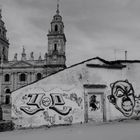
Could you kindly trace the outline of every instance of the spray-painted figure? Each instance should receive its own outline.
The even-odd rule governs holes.
[[[133,114],[134,109],[135,105],[135,99],[134,90],[132,86],[133,85],[129,83],[128,80],[123,81],[119,80],[121,81],[116,81],[116,82],[111,84],[110,87],[111,85],[111,95],[108,96],[109,101],[115,106],[115,108],[119,110],[124,116],[129,117]]]
[[[97,102],[96,95],[92,95],[90,98],[89,105],[91,107],[91,111],[95,111],[99,109],[100,108],[100,104],[98,100]]]

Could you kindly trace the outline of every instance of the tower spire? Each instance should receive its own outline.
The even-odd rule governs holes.
[[[57,0],[57,8],[56,13],[59,14],[60,13],[59,8],[59,4],[60,0]]]
[[[58,70],[58,69],[62,69],[66,67],[65,61],[66,61],[65,51],[66,45],[66,39],[64,31],[64,24],[62,20],[62,16],[58,13],[60,12],[59,9],[60,0],[57,0],[57,6],[56,13],[53,17],[53,18],[51,22],[51,28],[47,35],[48,37],[48,55],[45,56],[47,57],[46,60],[47,60],[46,63],[47,66],[54,71]],[[60,67],[57,69],[58,65]]]
[[[0,4],[0,20],[2,17],[2,6]]]

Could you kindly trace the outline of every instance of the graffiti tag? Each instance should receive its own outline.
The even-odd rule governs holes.
[[[136,115],[139,115],[140,113],[140,95],[139,97],[135,97],[135,107],[134,111]]]
[[[55,115],[53,116],[49,116],[49,115],[48,111],[44,111],[43,113],[44,115],[44,119],[48,122],[50,122],[50,124],[54,124],[55,122]]]
[[[72,109],[72,108],[67,106],[63,106],[63,109],[59,109],[55,106],[58,105],[64,105],[65,103],[61,94],[57,93],[51,93],[50,96],[51,94],[52,102],[52,106],[48,107],[51,109],[62,115],[68,115]]]
[[[71,95],[70,93],[70,98],[71,100],[76,102],[78,105],[79,107],[81,105],[82,99],[81,97],[78,97],[76,93],[72,93]]]
[[[133,114],[134,109],[135,105],[135,101],[134,90],[132,84],[130,84],[127,80],[123,81],[119,80],[121,81],[116,81],[116,82],[111,84],[110,87],[111,85],[111,95],[108,96],[108,98],[111,104],[112,103],[115,107],[115,108],[119,110],[124,116],[129,117]]]
[[[28,97],[30,98],[28,102],[27,103],[28,106],[21,106],[20,109],[21,110],[26,113],[30,115],[34,115],[36,113],[40,111],[43,111],[44,109],[43,107],[42,109],[41,103],[42,97],[46,94],[41,93],[43,94],[29,94]]]
[[[33,115],[40,111],[46,110],[44,109],[47,108],[51,109],[60,114],[66,116],[64,115],[68,115],[72,109],[72,108],[68,106],[64,106],[65,104],[63,97],[60,93],[52,93],[50,94],[51,98],[45,97],[45,94],[43,93],[37,94],[39,93],[34,93],[36,94],[29,94],[27,97],[27,94],[25,99],[24,97],[24,100],[28,100],[26,104],[26,106],[21,106],[20,109],[21,110],[27,114],[29,115]],[[58,105],[59,106],[63,106],[63,109],[59,109]],[[52,98],[52,103],[51,105],[51,100]]]

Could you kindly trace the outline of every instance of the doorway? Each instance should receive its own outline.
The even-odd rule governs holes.
[[[85,93],[84,92],[85,108],[85,122],[101,122],[106,121],[106,112],[105,95],[106,87],[108,86],[104,85],[99,85],[101,84],[95,85],[90,84],[92,85],[87,84],[89,85],[84,85]]]
[[[103,93],[93,93],[89,92],[88,95],[88,121],[94,121],[96,122],[103,121],[103,115],[104,111],[103,111],[104,109],[103,104],[104,106]]]

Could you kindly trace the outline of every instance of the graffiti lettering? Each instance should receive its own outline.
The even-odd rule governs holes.
[[[52,106],[48,107],[51,109],[62,115],[68,115],[72,109],[72,108],[67,106],[63,106],[63,109],[59,109],[55,106],[60,105],[64,105],[65,103],[61,94],[57,93],[51,93],[50,96],[51,94],[52,102]]]
[[[17,108],[14,104],[13,106],[12,104],[13,110],[14,111],[16,115],[21,116],[22,114],[23,113],[19,110]]]
[[[63,109],[62,110],[55,107],[56,106],[50,106],[52,107],[48,107],[51,109],[62,115],[64,115],[64,116],[69,114],[72,109],[72,108],[67,106],[63,106]]]
[[[42,109],[41,102],[41,101],[43,97],[45,94],[41,93],[43,94],[29,94],[28,97],[30,98],[28,102],[27,103],[28,106],[21,106],[20,109],[21,110],[26,113],[30,115],[34,115],[36,113],[40,111],[43,111],[44,109],[43,107]]]
[[[48,122],[50,122],[50,124],[54,124],[55,122],[55,115],[53,116],[49,116],[49,115],[48,111],[44,111],[43,113],[44,115],[44,119]]]
[[[24,101],[26,104],[26,106],[21,106],[20,109],[21,110],[27,114],[29,115],[33,115],[38,112],[41,111],[42,111],[45,109],[41,106],[43,105],[44,107],[48,107],[48,108],[53,110],[58,113],[62,115],[68,115],[72,109],[71,107],[65,106],[62,105],[65,105],[65,103],[63,99],[63,96],[59,93],[51,93],[50,95],[52,100],[52,104],[50,107],[51,102],[50,98],[44,96],[46,95],[43,93],[39,94],[37,93],[35,94],[29,94],[27,97],[27,94],[25,99],[24,97]],[[57,106],[63,106],[63,108],[61,109],[60,110]],[[28,100],[29,98],[29,102]]]
[[[140,113],[140,96],[136,97],[135,98],[135,107],[134,111],[136,115],[139,115]]]
[[[79,107],[81,105],[82,99],[81,97],[78,98],[76,93],[72,93],[71,95],[70,93],[70,100],[75,101],[78,105]]]
[[[42,104],[46,107],[48,107],[51,103],[51,102],[50,98],[46,97],[45,97],[43,98],[42,99]]]
[[[64,118],[64,121],[70,124],[73,122],[73,116],[66,116],[68,117]]]

